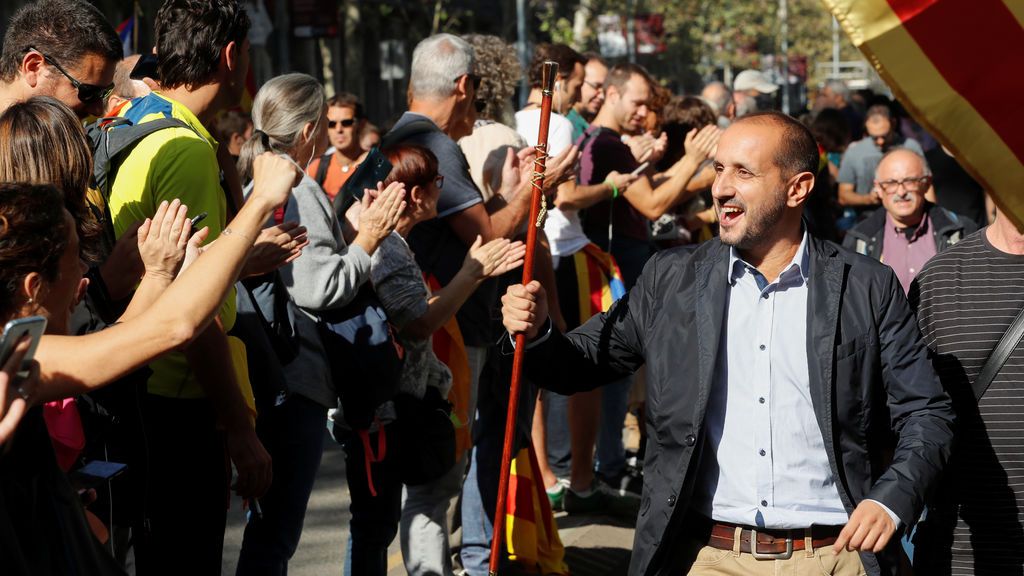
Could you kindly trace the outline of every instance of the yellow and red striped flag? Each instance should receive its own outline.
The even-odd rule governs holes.
[[[1024,110],[1019,101],[1024,91],[1024,77],[1019,59],[1024,52],[1024,3],[1020,0],[823,0],[855,44],[866,56],[905,107],[941,142],[952,150],[963,166],[990,192],[998,206],[1020,227],[1024,222]]]

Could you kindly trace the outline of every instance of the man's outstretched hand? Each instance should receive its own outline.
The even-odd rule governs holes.
[[[508,332],[513,335],[524,333],[528,341],[535,338],[540,327],[544,325],[548,317],[548,313],[545,292],[538,281],[534,280],[527,285],[516,284],[509,287],[506,293],[502,298],[502,305],[503,323]]]

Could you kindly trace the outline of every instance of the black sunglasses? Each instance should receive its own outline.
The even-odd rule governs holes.
[[[114,87],[113,83],[107,86],[101,86],[84,83],[75,78],[56,62],[45,54],[35,48],[30,46],[25,51],[34,51],[38,53],[43,57],[45,62],[53,66],[71,82],[72,86],[76,88],[77,92],[78,98],[83,104],[87,104],[105,100],[110,94]]]
[[[475,99],[474,104],[476,111],[478,114],[482,113],[486,107],[487,103],[484,99]]]
[[[353,126],[357,120],[353,118],[349,118],[338,121],[328,121],[328,129],[335,129],[338,124],[342,126],[347,128]]]

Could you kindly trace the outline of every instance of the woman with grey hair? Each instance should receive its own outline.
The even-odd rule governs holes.
[[[322,454],[327,411],[337,405],[326,353],[318,335],[316,314],[345,306],[369,278],[371,257],[383,240],[393,231],[405,206],[403,185],[390,185],[371,203],[372,194],[364,194],[358,234],[348,244],[330,201],[314,180],[305,174],[304,167],[327,148],[327,104],[322,86],[313,78],[304,74],[287,74],[268,81],[255,97],[252,113],[254,133],[241,149],[238,170],[244,182],[252,177],[252,161],[267,150],[289,159],[303,173],[285,206],[282,220],[295,221],[307,229],[309,243],[301,257],[281,268],[281,277],[292,307],[299,348],[297,357],[283,367],[287,388],[270,410],[264,410],[257,422],[257,431],[273,459],[274,483],[261,501],[262,514],[250,514],[236,573],[284,573],[301,535],[304,515]],[[245,193],[253,191],[250,183]]]

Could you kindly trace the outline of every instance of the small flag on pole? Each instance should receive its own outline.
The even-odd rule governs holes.
[[[123,56],[126,57],[135,54],[134,30],[136,23],[136,17],[133,15],[121,23],[116,29],[121,41],[123,48]]]

